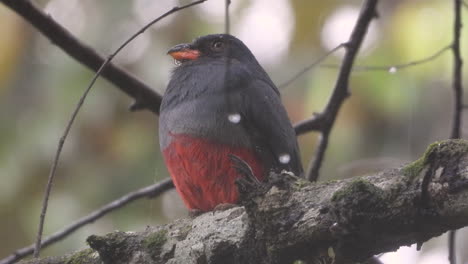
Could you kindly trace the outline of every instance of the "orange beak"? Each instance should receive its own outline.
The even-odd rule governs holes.
[[[170,49],[167,53],[168,54],[172,56],[175,60],[180,61],[193,60],[197,59],[200,55],[200,51],[197,50],[192,48],[190,44],[178,44]]]

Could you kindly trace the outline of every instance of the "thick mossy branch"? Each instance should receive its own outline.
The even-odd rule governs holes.
[[[310,183],[287,174],[273,176],[269,184],[260,188],[246,185],[241,186],[244,207],[238,207],[223,211],[206,213],[194,219],[181,219],[167,225],[151,228],[138,233],[116,232],[103,236],[90,236],[87,241],[91,248],[67,256],[43,259],[37,262],[27,261],[23,263],[221,263],[291,263],[296,260],[313,260],[320,259],[326,263],[338,258],[342,264],[362,261],[375,254],[395,250],[400,246],[423,242],[447,231],[468,226],[468,141],[450,140],[432,144],[421,159],[404,167],[380,173],[376,175],[322,183]]]

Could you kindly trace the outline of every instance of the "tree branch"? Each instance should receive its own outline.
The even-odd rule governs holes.
[[[406,68],[423,64],[431,61],[437,58],[441,55],[446,51],[452,48],[452,44],[449,44],[428,57],[422,59],[400,64],[389,65],[385,66],[375,66],[357,65],[353,67],[353,71],[397,71]],[[317,131],[322,131],[326,120],[323,115],[317,114],[313,114],[315,115],[311,118],[300,121],[293,125],[297,136],[304,134],[308,132]],[[322,57],[315,61],[305,68],[299,72],[293,77],[279,86],[281,89],[284,88],[314,67],[318,65],[325,68],[337,68],[339,65],[325,64],[319,64],[339,47],[344,46],[341,44],[334,48],[331,52],[326,54]],[[468,106],[464,105],[463,104],[462,108],[468,108]]]
[[[353,67],[353,71],[397,71],[406,68],[423,64],[431,61],[437,58],[441,55],[446,51],[452,48],[452,44],[449,44],[428,57],[418,60],[412,61],[407,63],[390,65],[384,66],[375,66],[357,65]],[[317,131],[322,131],[326,120],[323,115],[315,114],[312,118],[303,120],[296,123],[294,126],[297,136],[304,134],[308,132]],[[314,67],[318,65],[325,68],[337,68],[339,65],[323,64],[319,65],[320,62],[331,54],[334,50],[343,45],[341,44],[329,53],[326,54],[322,57],[315,61],[298,73],[293,77],[279,86],[280,88],[284,88]],[[463,104],[463,108],[467,108],[467,106]]]
[[[231,3],[231,0],[225,0],[225,33],[228,34],[230,33],[230,22],[229,7]]]
[[[450,138],[455,139],[461,137],[462,113],[463,109],[463,98],[462,75],[462,66],[463,62],[461,57],[460,44],[461,31],[462,25],[461,18],[462,0],[454,0],[454,13],[453,36],[453,43],[452,48],[454,60],[453,61],[454,68],[453,75],[453,93],[454,99],[453,108],[452,129]],[[449,260],[450,264],[456,264],[456,230],[449,231]]]
[[[453,41],[452,50],[454,59],[453,64],[453,80],[454,102],[454,106],[453,113],[451,138],[460,138],[461,132],[461,118],[463,107],[463,98],[462,75],[462,68],[463,62],[461,57],[460,44],[461,30],[462,26],[461,17],[461,9],[462,5],[461,0],[454,0],[454,22]]]
[[[321,129],[321,137],[309,170],[306,177],[313,182],[317,180],[327,146],[330,133],[340,108],[344,101],[350,94],[348,85],[349,81],[349,77],[351,72],[355,57],[360,47],[371,21],[377,14],[376,8],[378,0],[366,0],[364,4],[355,26],[348,42],[344,44],[346,49],[345,54],[333,92],[325,109],[321,114],[316,115],[316,117],[322,116],[325,121]]]
[[[436,59],[440,56],[446,51],[452,48],[452,44],[448,44],[448,45],[443,47],[431,55],[424,58],[412,61],[405,63],[389,65],[371,66],[373,65],[357,65],[353,67],[353,72],[358,72],[379,71],[386,71],[391,73],[395,73],[399,70],[407,68],[424,64],[432,61]],[[332,64],[321,64],[320,67],[325,68],[338,68],[338,65]]]
[[[468,141],[458,140],[450,140],[432,144],[422,158],[404,167],[370,176],[316,184],[285,174],[275,177],[267,189],[241,189],[245,207],[237,207],[224,211],[210,212],[193,219],[181,219],[163,226],[153,227],[138,233],[116,232],[103,236],[90,236],[87,240],[91,248],[66,256],[28,261],[23,263],[73,263],[78,260],[88,263],[243,263],[292,263],[295,259],[308,261],[320,259],[329,263],[334,259],[327,253],[333,250],[336,262],[347,263],[362,261],[376,254],[396,250],[399,246],[424,242],[447,231],[468,225]],[[424,201],[421,193],[423,178],[432,173]]]
[[[93,49],[80,41],[64,28],[53,20],[51,17],[43,12],[28,0],[3,0],[2,2],[26,20],[34,27],[66,53],[76,60],[96,72],[105,61],[104,56],[100,55]],[[139,109],[146,108],[154,113],[158,114],[161,101],[161,97],[146,84],[125,70],[111,63],[109,63],[102,73],[102,76],[112,83],[118,88],[139,103]]]

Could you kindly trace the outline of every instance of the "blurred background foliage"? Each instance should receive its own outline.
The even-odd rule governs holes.
[[[35,237],[44,188],[58,140],[80,96],[94,74],[69,57],[5,6],[0,5],[0,118],[0,238],[0,258],[32,242]],[[419,157],[429,143],[446,138],[450,132],[452,105],[451,77],[452,59],[449,50],[428,63],[400,70],[354,71],[350,85],[352,95],[341,110],[333,132],[321,175],[321,181],[364,174],[399,165]],[[93,89],[78,117],[66,142],[49,205],[45,228],[46,236],[102,205],[128,192],[168,177],[158,146],[157,117],[149,112],[130,113],[127,109],[131,100],[104,80],[100,80]],[[247,44],[276,83],[280,84],[335,46],[346,40],[358,14],[361,1],[248,0],[231,0],[231,32]],[[355,64],[377,66],[404,63],[428,57],[450,43],[452,38],[452,0],[394,0],[379,2],[379,20],[375,20]],[[109,54],[145,23],[173,7],[189,1],[165,0],[104,1],[82,0],[37,0],[37,4],[80,39],[103,54]],[[199,6],[173,15],[148,30],[116,57],[115,62],[148,83],[160,94],[164,91],[173,63],[166,53],[167,49],[175,44],[190,41],[199,35],[222,32],[224,28],[224,0],[210,0]],[[85,247],[85,238],[92,234],[102,234],[115,230],[141,230],[147,225],[159,225],[187,215],[174,191],[156,199],[138,201],[83,228],[68,238],[44,250],[43,254],[59,254]],[[283,100],[294,123],[324,108],[336,80],[337,66],[315,68],[289,86],[282,89]],[[414,246],[382,257],[386,263],[446,263],[446,238],[438,238],[426,243],[421,252],[416,252]],[[318,136],[313,133],[299,137],[304,165],[308,164]],[[328,58],[325,64],[338,65],[343,53],[338,52]],[[462,42],[463,53],[468,54],[466,26]],[[460,249],[466,247],[465,236],[463,231],[458,237]],[[460,257],[467,261],[466,251],[458,250]],[[463,15],[468,15],[465,7]]]

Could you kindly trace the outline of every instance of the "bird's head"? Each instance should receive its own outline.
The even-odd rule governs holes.
[[[256,61],[253,55],[243,42],[231,35],[227,34],[215,34],[198,37],[191,43],[187,43],[179,44],[171,48],[167,53],[180,63],[198,60],[203,58],[210,59],[229,58],[238,60],[242,62],[251,61]]]

